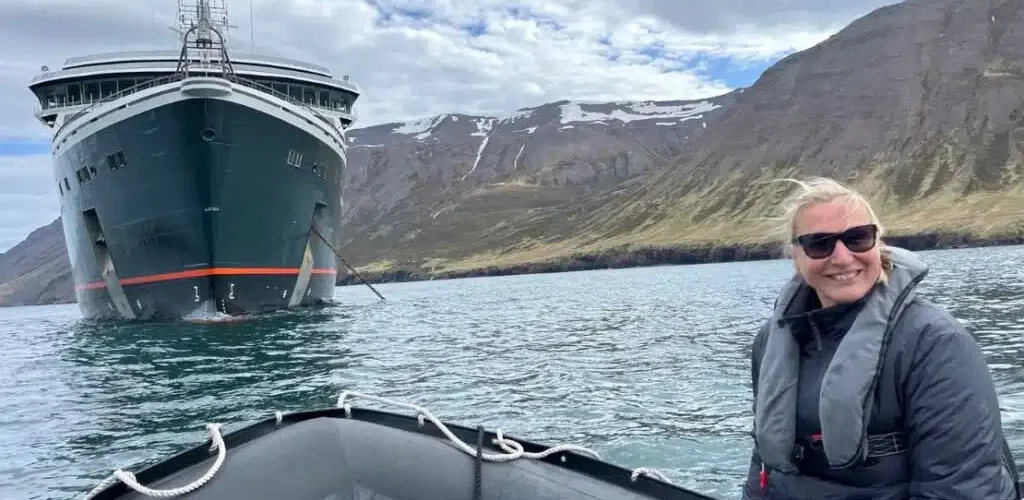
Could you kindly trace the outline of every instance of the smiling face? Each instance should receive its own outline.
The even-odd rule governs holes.
[[[833,252],[825,258],[813,259],[798,245],[792,245],[792,255],[797,269],[809,286],[815,290],[823,307],[829,307],[839,304],[854,302],[864,297],[877,281],[882,271],[881,255],[878,245],[873,245],[871,249],[861,252],[853,252],[841,241],[836,241]],[[816,233],[840,233],[850,228],[873,223],[870,215],[863,205],[849,202],[847,198],[839,198],[830,202],[811,205],[803,209],[794,220],[794,236]]]

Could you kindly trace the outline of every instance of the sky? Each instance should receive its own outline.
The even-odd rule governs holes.
[[[317,62],[360,86],[357,127],[453,112],[500,115],[522,108],[565,99],[596,101],[655,99],[700,99],[751,85],[765,69],[784,56],[817,44],[857,18],[895,0],[458,0],[227,0],[230,23],[238,27],[228,33],[233,50],[257,52]],[[19,243],[31,230],[51,222],[61,211],[48,148],[51,130],[34,120],[35,101],[26,86],[44,64],[57,70],[67,58],[90,53],[121,50],[178,49],[174,25],[178,0],[0,0],[0,111],[0,253]]]

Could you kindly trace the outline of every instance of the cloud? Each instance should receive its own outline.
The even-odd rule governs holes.
[[[365,91],[357,104],[361,126],[445,112],[502,112],[561,99],[697,98],[726,92],[735,87],[697,65],[698,60],[721,60],[737,66],[752,65],[760,68],[789,53],[810,47],[855,18],[891,1],[879,0],[808,0],[684,2],[673,0],[305,0],[253,0],[256,50],[316,61],[352,78]],[[25,86],[43,63],[55,68],[67,57],[104,50],[175,48],[175,35],[168,27],[174,23],[176,1],[119,2],[112,0],[7,0],[0,4],[0,45],[20,49],[8,52],[0,67],[0,106],[9,111],[0,118],[0,137],[42,138],[46,133],[31,117],[33,101]],[[228,0],[231,21],[238,26],[230,35],[236,50],[250,50],[249,2]]]
[[[6,251],[24,239],[32,230],[51,222],[59,215],[60,205],[57,188],[51,169],[51,154],[40,154],[16,156],[0,156],[0,252]]]
[[[253,24],[249,20],[249,1],[227,0],[231,21],[238,27],[230,33],[233,50],[249,51],[253,44],[249,34],[255,32],[255,51],[316,62],[331,68],[337,76],[348,75],[363,91],[356,105],[358,127],[449,112],[500,114],[557,100],[695,99],[721,94],[750,83],[776,59],[820,42],[848,22],[888,2],[881,0],[719,0],[710,3],[672,0],[317,0],[252,0]],[[26,87],[44,63],[58,69],[66,58],[94,52],[159,48],[176,49],[176,34],[167,28],[175,23],[176,0],[125,2],[113,0],[5,0],[0,3],[0,46],[18,48],[4,52],[0,65],[0,143],[48,141],[50,131],[33,118],[36,101]]]

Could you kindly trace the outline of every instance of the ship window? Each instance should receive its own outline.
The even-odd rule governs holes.
[[[100,86],[98,82],[89,82],[85,84],[85,93],[84,98],[86,102],[90,102],[99,99],[100,93]]]
[[[299,168],[301,167],[303,154],[299,152],[293,150],[289,150],[287,160],[287,164],[294,167]]]
[[[117,92],[117,84],[116,80],[105,80],[100,83],[102,96],[105,98],[114,94]]]
[[[62,84],[60,85],[56,85],[53,90],[54,94],[54,99],[57,106],[68,106],[67,86]]]
[[[52,108],[56,106],[55,92],[53,87],[47,87],[43,89],[44,97],[44,101],[43,108],[46,109]]]
[[[316,92],[315,88],[303,86],[303,102],[307,104],[316,104]]]
[[[66,176],[65,178],[64,176],[63,180],[66,190],[70,192],[71,188],[71,186]]]
[[[89,170],[89,167],[84,167],[77,170],[76,173],[79,183],[84,183],[90,180],[91,178]]]
[[[301,102],[302,98],[301,91],[303,86],[299,85],[289,84],[289,91],[288,96],[297,101]]]
[[[77,82],[68,86],[67,92],[69,104],[74,105],[81,104],[81,98],[82,98],[80,85]]]
[[[272,87],[274,90],[282,95],[287,95],[288,93],[288,87],[286,84],[280,83],[274,83],[273,82]]]
[[[110,170],[117,170],[122,168],[126,166],[126,161],[122,150],[117,152],[106,156],[107,163]]]
[[[331,92],[326,89],[319,89],[319,106],[325,108],[329,107],[330,103]]]
[[[134,87],[135,83],[134,79],[119,79],[118,82],[118,92],[124,91],[133,87]]]
[[[59,182],[57,183],[60,194],[61,195],[63,195],[64,194],[63,185]]]

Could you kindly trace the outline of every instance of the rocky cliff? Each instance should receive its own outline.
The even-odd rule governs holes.
[[[49,224],[35,230],[23,241],[0,256],[0,305],[11,306],[60,303],[74,301],[73,284],[70,273],[70,265],[65,248],[60,219],[58,218]]]
[[[1024,164],[1020,151],[1024,149],[1024,1],[910,0],[869,13],[817,46],[786,57],[770,68],[721,113],[716,124],[690,146],[672,167],[656,170],[635,186],[615,196],[597,199],[583,209],[550,213],[501,234],[500,240],[524,240],[539,227],[557,227],[545,233],[552,241],[534,242],[519,251],[474,254],[448,264],[447,272],[485,266],[507,266],[540,259],[564,259],[571,255],[631,252],[661,248],[707,248],[714,245],[749,246],[772,243],[777,222],[770,219],[787,186],[771,181],[791,176],[826,175],[853,184],[874,200],[891,234],[907,239],[921,235],[956,241],[1019,241],[1024,233]]]
[[[738,91],[714,98],[692,102],[633,102],[593,104],[564,101],[517,111],[507,116],[493,117],[447,114],[409,123],[394,123],[354,130],[348,135],[353,146],[349,154],[350,165],[344,193],[346,230],[339,249],[361,263],[376,261],[385,267],[394,263],[416,266],[457,259],[468,254],[503,250],[523,244],[522,238],[542,239],[551,236],[551,227],[535,227],[514,239],[494,239],[496,229],[519,225],[522,219],[543,210],[570,210],[590,198],[628,188],[646,173],[663,169],[677,161],[683,152],[717,123],[720,115],[740,96]]]
[[[1024,107],[1024,3],[1016,0],[965,1],[959,0],[911,0],[872,12],[814,48],[786,57],[768,71],[725,112],[717,129],[694,144],[691,158],[651,179],[630,203],[664,203],[664,210],[686,215],[669,222],[704,226],[756,218],[777,199],[778,186],[759,183],[783,175],[825,174],[860,186],[879,203],[892,229],[900,233],[934,230],[971,232],[981,237],[1021,233],[1021,181],[1024,168],[1018,142],[1024,137],[1019,121]],[[765,186],[756,192],[766,198],[757,202],[751,186]],[[733,231],[724,223],[716,237]],[[713,203],[701,196],[714,191]],[[623,204],[614,204],[610,210],[624,210]]]

